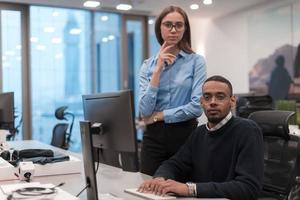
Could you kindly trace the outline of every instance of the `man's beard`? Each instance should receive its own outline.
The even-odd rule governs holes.
[[[217,117],[208,117],[207,119],[209,120],[207,121],[213,124],[217,124],[221,121],[222,121],[223,118]]]

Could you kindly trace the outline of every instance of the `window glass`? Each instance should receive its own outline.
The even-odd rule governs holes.
[[[127,40],[128,44],[127,43],[128,61],[128,88],[133,90],[134,98],[135,111],[135,115],[137,118],[139,110],[138,112],[139,82],[139,70],[142,64],[143,60],[143,48],[142,25],[142,21],[134,20],[127,20],[126,23],[127,36]]]
[[[22,60],[21,53],[21,11],[5,10],[1,10],[1,37],[2,65],[2,77],[0,77],[2,79],[3,89],[4,92],[14,92],[15,114],[15,127],[21,123],[22,115],[22,75],[21,77],[22,71],[21,64]],[[22,128],[21,126],[16,130],[19,131],[14,139],[18,139],[22,138]]]
[[[148,29],[149,45],[149,52],[150,56],[156,55],[159,50],[160,46],[156,38],[155,31],[155,17],[149,17],[148,20]]]
[[[96,55],[96,66],[97,78],[96,76],[97,84],[97,91],[99,92],[118,91],[121,87],[120,81],[121,77],[120,72],[120,37],[121,28],[120,23],[120,17],[118,14],[101,12],[102,13],[96,13],[94,18],[95,24],[94,31],[95,29]]]
[[[57,108],[63,106],[68,106],[67,111],[75,114],[75,120],[71,140],[71,150],[79,151],[81,146],[80,142],[79,121],[83,119],[82,104],[81,94],[91,93],[91,75],[90,34],[90,28],[91,13],[87,11],[71,9],[54,8],[33,6],[30,9],[30,27],[31,81],[32,103],[32,121],[33,139],[47,143],[51,142],[53,128],[56,123],[66,123],[66,120],[59,120],[55,118],[54,113]],[[68,118],[67,123],[71,120]]]

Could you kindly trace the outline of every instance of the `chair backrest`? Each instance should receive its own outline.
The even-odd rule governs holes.
[[[268,136],[281,138],[287,141],[288,140],[290,139],[288,123],[290,118],[295,112],[288,111],[272,110],[267,110],[265,111],[257,111],[250,114],[248,118],[253,120],[254,121],[261,127],[263,134],[264,137]]]
[[[66,136],[68,128],[68,123],[57,123],[53,129],[51,145],[61,148],[66,149],[68,149],[68,147],[66,143]]]
[[[294,112],[286,111],[273,110],[271,111],[258,111],[253,113],[249,115],[249,119],[251,119],[257,123],[261,127],[264,139],[264,172],[263,189],[264,195],[276,196],[280,199],[284,199],[288,194],[294,182],[296,175],[299,174],[299,169],[300,165],[299,160],[300,139],[299,136],[289,134],[289,130],[288,123],[290,117],[293,116]]]

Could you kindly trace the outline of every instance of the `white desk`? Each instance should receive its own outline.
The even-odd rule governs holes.
[[[125,193],[124,190],[126,188],[135,188],[139,186],[144,180],[151,178],[150,176],[141,173],[125,172],[118,168],[100,164],[99,170],[97,174],[97,178],[98,190],[101,193],[110,193],[119,197],[121,197],[125,200],[139,200],[144,199]],[[36,181],[42,183],[51,183],[56,185],[62,182],[66,182],[61,188],[66,191],[75,196],[77,194],[85,187],[85,177],[81,174],[57,175],[52,176],[38,177],[34,177],[33,181]],[[51,146],[46,144],[41,143],[37,141],[24,141],[20,142],[11,142],[10,145],[14,147],[31,148],[46,148],[58,150],[63,152],[67,152],[66,151]],[[1,181],[0,185],[4,184],[19,183],[18,179],[13,181]],[[85,200],[87,199],[85,191],[80,195],[80,199]],[[187,200],[196,199],[198,198],[180,198],[178,199]],[[81,156],[73,153],[72,155],[77,156]],[[201,199],[204,200],[213,200],[211,199]],[[217,199],[220,200],[226,200],[224,199]]]

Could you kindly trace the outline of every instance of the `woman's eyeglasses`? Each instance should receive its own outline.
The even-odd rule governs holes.
[[[167,21],[168,22],[163,22],[162,25],[164,28],[170,31],[174,28],[172,27],[174,27],[176,31],[182,31],[184,28],[184,23],[182,22],[178,22],[174,23]]]

